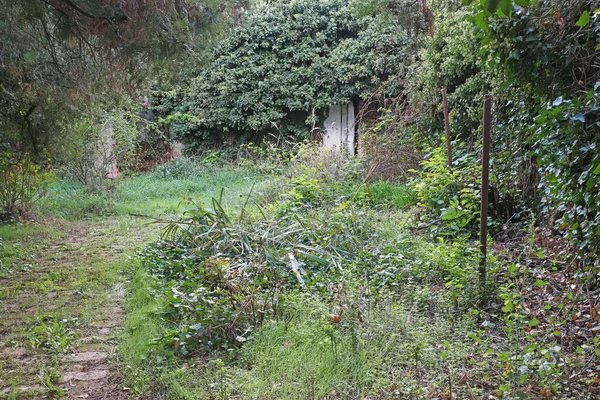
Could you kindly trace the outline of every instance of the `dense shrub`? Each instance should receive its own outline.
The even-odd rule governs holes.
[[[20,157],[10,152],[0,153],[0,211],[7,213],[12,216],[17,216],[29,210],[33,204],[46,194],[48,188],[55,178],[54,173],[48,169],[34,163],[26,157]]]
[[[167,108],[195,115],[200,120],[193,124],[188,121],[173,127],[176,133],[195,146],[217,145],[244,137],[250,137],[271,132],[283,135],[286,139],[299,140],[308,138],[309,128],[318,124],[322,111],[331,104],[345,103],[367,95],[384,81],[393,80],[405,74],[407,65],[411,63],[414,39],[409,37],[405,28],[392,20],[369,16],[358,18],[344,0],[317,1],[313,0],[293,0],[258,6],[230,36],[216,47],[213,60],[182,94],[165,97],[164,102],[172,105]],[[388,91],[398,93],[399,86],[391,85]]]
[[[430,213],[423,216],[423,221],[433,221],[432,230],[438,234],[451,235],[470,234],[474,233],[478,225],[480,188],[481,167],[474,152],[455,152],[452,171],[448,168],[445,148],[437,147],[422,163],[422,169],[418,178],[412,179],[411,186],[417,194],[419,205],[425,208]]]
[[[447,86],[450,111],[451,133],[453,139],[459,138],[462,144],[455,144],[454,151],[477,151],[481,145],[482,98],[485,93],[491,94],[494,103],[491,176],[499,192],[498,202],[503,204],[502,219],[517,222],[524,211],[533,211],[541,223],[545,219],[569,237],[583,250],[597,251],[595,183],[593,171],[597,162],[593,156],[598,128],[594,123],[599,71],[592,61],[598,58],[598,40],[597,1],[537,2],[504,0],[499,2],[479,2],[460,6],[451,4],[436,6],[436,32],[421,54],[422,61],[417,68],[409,89],[410,105],[388,125],[397,124],[398,119],[410,114],[411,129],[418,133],[411,137],[416,146],[427,142],[439,147],[443,123],[440,89]],[[425,167],[422,178],[435,180],[436,173]],[[429,208],[438,216],[441,210],[430,204]],[[460,209],[448,206],[446,198],[441,203],[449,210]]]
[[[590,251],[596,254],[600,249],[600,157],[598,151],[600,144],[600,137],[598,104],[600,83],[582,100],[577,98],[569,99],[560,97],[549,103],[539,113],[536,119],[535,147],[540,158],[542,178],[541,182],[542,198],[546,211],[550,213],[555,212],[558,217],[555,222],[555,227],[574,242],[583,252]]]

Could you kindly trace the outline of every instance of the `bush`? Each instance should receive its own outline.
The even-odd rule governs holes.
[[[448,169],[446,151],[445,147],[437,147],[422,163],[423,169],[417,178],[411,181],[411,185],[418,197],[419,205],[431,212],[431,217],[425,215],[422,219],[431,218],[431,222],[438,228],[432,230],[439,234],[448,235],[465,234],[469,235],[474,232],[477,226],[479,207],[481,167],[474,152],[457,151],[455,146],[452,172]]]
[[[405,183],[410,177],[409,171],[418,169],[419,164],[422,159],[422,153],[416,150],[412,144],[409,135],[412,133],[410,129],[406,129],[403,123],[397,121],[393,113],[389,110],[370,126],[365,126],[361,136],[360,151],[367,163],[370,171],[370,179],[379,180],[396,180]]]
[[[540,186],[542,190],[542,200],[547,212],[554,210],[558,217],[555,227],[574,243],[582,253],[590,252],[596,255],[600,249],[600,157],[597,152],[600,145],[599,129],[597,123],[600,116],[598,110],[598,99],[600,95],[600,84],[596,84],[597,90],[591,90],[583,100],[578,98],[568,99],[560,97],[549,103],[539,113],[536,122],[535,146],[537,150],[542,177]]]
[[[9,152],[0,153],[0,208],[10,216],[18,216],[31,209],[32,205],[46,194],[48,188],[55,179],[54,173],[48,169],[44,169],[39,165],[35,164],[26,157],[21,157]]]
[[[216,47],[213,61],[193,80],[182,97],[163,99],[170,110],[193,114],[197,119],[195,123],[188,120],[173,125],[174,131],[193,147],[210,147],[237,140],[253,140],[266,134],[280,132],[286,139],[296,142],[308,139],[311,132],[309,126],[319,122],[321,114],[329,105],[347,103],[373,91],[384,81],[400,82],[406,71],[405,64],[413,61],[411,55],[415,40],[408,35],[406,27],[386,18],[366,17],[358,18],[344,0],[321,1],[317,0],[296,0],[276,2],[255,8],[231,34]],[[395,85],[389,91],[399,91]]]

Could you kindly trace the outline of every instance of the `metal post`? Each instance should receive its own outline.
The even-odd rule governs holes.
[[[480,210],[480,249],[482,254],[479,271],[481,282],[485,284],[486,276],[487,236],[488,195],[489,187],[489,154],[491,134],[491,95],[485,95],[484,100],[483,131],[482,167],[481,205]]]
[[[447,147],[447,152],[448,166],[450,171],[452,171],[452,157],[451,142],[450,135],[449,114],[448,101],[447,97],[446,88],[445,86],[442,90],[443,102],[444,115],[445,123],[445,131]]]

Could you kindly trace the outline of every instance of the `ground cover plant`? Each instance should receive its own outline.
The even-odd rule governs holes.
[[[164,239],[141,251],[133,271],[134,287],[128,303],[129,316],[121,350],[129,381],[141,395],[158,392],[170,398],[429,398],[438,397],[479,398],[492,395],[503,398],[594,398],[597,392],[594,369],[598,341],[585,329],[595,317],[586,310],[586,292],[572,283],[575,278],[567,260],[537,241],[534,228],[521,234],[520,256],[500,249],[488,261],[491,284],[481,284],[478,277],[479,254],[468,234],[447,238],[443,230],[424,228],[415,208],[418,194],[402,184],[364,182],[360,161],[308,148],[298,152],[285,175],[247,193],[237,208],[228,206],[226,191],[209,201],[189,203],[178,219],[162,219]]]

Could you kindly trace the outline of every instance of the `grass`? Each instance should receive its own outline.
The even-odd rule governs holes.
[[[162,304],[162,297],[154,295],[158,289],[155,280],[148,275],[139,263],[135,263],[131,270],[132,278],[129,284],[129,293],[125,305],[127,315],[124,327],[124,333],[120,341],[119,350],[123,375],[127,377],[134,392],[139,393],[149,393],[154,386],[153,381],[152,370],[148,367],[154,364],[156,360],[152,360],[154,339],[160,336],[164,325],[159,316],[154,313]]]
[[[454,357],[456,364],[464,364],[467,356],[466,346],[457,340],[462,335],[458,332],[450,334],[449,321],[441,319],[434,323],[420,313],[411,313],[410,306],[397,301],[375,306],[361,324],[351,316],[342,316],[341,321],[333,324],[328,313],[328,305],[323,302],[299,297],[292,321],[266,324],[244,350],[242,355],[247,368],[233,368],[230,374],[238,379],[242,398],[265,399],[273,398],[290,399],[323,398],[360,398],[388,393],[392,399],[396,387],[397,395],[409,396],[422,392],[421,387],[426,384],[431,393],[444,392],[446,372],[441,354],[440,346],[448,351],[445,357]]]
[[[138,174],[115,182],[102,193],[93,193],[88,191],[80,183],[67,179],[59,181],[50,188],[49,194],[37,204],[39,212],[44,217],[62,218],[70,221],[87,220],[100,220],[112,217],[125,218],[130,214],[144,214],[152,216],[173,215],[189,196],[198,201],[207,201],[214,197],[218,197],[221,190],[243,196],[256,178],[254,173],[243,169],[195,168],[185,174],[165,174],[165,167],[148,174]]]
[[[490,254],[489,274],[495,287],[482,287],[477,279],[478,247],[461,237],[432,239],[418,234],[412,209],[417,200],[410,188],[388,182],[373,182],[366,186],[356,179],[331,180],[331,176],[345,176],[342,163],[288,171],[286,176],[263,177],[244,169],[215,169],[182,161],[118,181],[106,194],[89,193],[72,181],[59,181],[40,205],[48,223],[0,226],[0,313],[21,309],[20,330],[14,328],[15,315],[3,322],[11,332],[0,339],[0,345],[13,349],[30,342],[31,352],[47,356],[24,367],[10,357],[0,361],[0,380],[15,388],[34,381],[42,385],[26,396],[59,396],[60,359],[80,333],[111,319],[101,307],[111,302],[113,288],[127,286],[126,317],[117,350],[121,375],[136,396],[175,399],[310,399],[485,398],[527,398],[527,392],[548,398],[572,390],[569,375],[583,377],[574,386],[582,398],[595,398],[597,377],[580,372],[600,354],[600,339],[588,337],[559,347],[555,340],[566,332],[556,321],[577,321],[582,312],[572,302],[577,296],[587,308],[585,292],[569,289],[563,298],[543,296],[554,274],[525,264],[503,265]],[[158,226],[130,214],[172,217],[179,210],[193,206],[184,200],[191,197],[205,205],[223,192],[225,208],[193,236],[194,243],[178,243],[174,252],[183,256],[179,259],[155,244],[144,261],[127,258],[134,253],[133,246],[159,238]],[[216,347],[199,334],[185,337],[200,319],[204,327],[215,322],[235,333]],[[537,301],[539,311],[555,307],[561,316],[556,319],[530,315],[531,303]],[[234,325],[258,305],[261,318]],[[249,201],[252,209],[238,219],[240,205]],[[18,390],[2,398],[25,398]],[[187,339],[201,344],[184,351]],[[71,242],[80,229],[86,240]],[[192,299],[202,292],[202,302]],[[327,172],[323,181],[319,168]]]
[[[50,244],[58,240],[64,236],[59,226],[50,223],[44,224],[24,224],[19,223],[8,225],[0,225],[0,279],[7,277],[15,271],[27,271],[35,268],[36,260],[36,255]]]
[[[99,238],[100,242],[87,246],[68,244],[56,245],[55,236],[48,237],[46,245],[42,248],[34,241],[36,225],[30,225],[25,232],[34,232],[32,236],[25,234],[13,237],[26,255],[35,251],[35,265],[28,270],[16,269],[2,279],[1,285],[11,289],[2,297],[2,304],[6,311],[6,318],[0,318],[0,328],[5,332],[0,343],[0,350],[3,356],[10,353],[9,347],[17,349],[32,360],[28,365],[10,358],[7,363],[0,366],[1,387],[13,387],[14,395],[20,398],[42,395],[54,398],[63,396],[65,387],[58,384],[64,364],[62,360],[75,346],[76,340],[91,330],[91,326],[104,318],[103,307],[113,301],[109,295],[110,289],[121,280],[122,260],[97,254],[98,248],[114,238],[106,236]],[[66,253],[65,257],[50,253],[58,248]],[[59,222],[48,231],[66,229]],[[60,243],[65,241],[64,235],[59,235]],[[18,387],[30,388],[23,392]]]
[[[175,164],[161,167],[149,174],[137,175],[118,181],[104,194],[90,193],[73,181],[59,181],[39,206],[44,216],[72,221],[84,220],[82,227],[98,226],[99,239],[74,260],[70,246],[59,247],[48,257],[60,266],[34,281],[18,282],[5,296],[14,296],[24,291],[45,295],[66,287],[80,294],[79,305],[61,296],[55,301],[62,311],[49,314],[38,310],[24,332],[12,338],[34,342],[40,351],[47,349],[58,359],[81,328],[105,317],[94,313],[109,299],[111,288],[124,282],[123,274],[127,275],[126,319],[118,347],[119,367],[126,384],[134,393],[144,396],[159,395],[169,399],[228,398],[248,399],[365,398],[395,398],[405,396],[433,396],[448,391],[448,385],[468,369],[468,332],[477,330],[471,318],[455,319],[453,311],[461,290],[440,290],[451,276],[460,284],[469,279],[460,275],[463,266],[456,262],[463,254],[444,244],[434,245],[398,230],[399,222],[409,218],[406,209],[415,203],[414,194],[404,186],[385,182],[375,182],[366,187],[357,182],[344,182],[340,185],[315,185],[311,178],[294,183],[298,197],[280,196],[289,190],[288,182],[281,178],[259,177],[245,169],[220,169]],[[315,246],[337,243],[358,254],[342,261],[344,271],[335,278],[344,283],[344,294],[329,292],[327,276],[317,271],[316,279],[323,280],[320,291],[289,289],[279,315],[267,316],[266,323],[249,334],[246,344],[226,349],[206,349],[202,357],[182,358],[173,355],[173,350],[156,340],[172,327],[162,315],[162,307],[169,304],[163,295],[168,288],[160,278],[151,275],[140,261],[128,261],[124,256],[112,260],[104,260],[112,245],[111,237],[132,237],[131,243],[158,237],[158,231],[142,225],[145,221],[130,215],[171,216],[190,205],[184,200],[190,197],[203,204],[223,193],[229,216],[235,216],[252,189],[263,206],[278,201],[284,216],[303,211],[306,202],[317,201],[308,214],[295,219],[301,224],[315,224]],[[14,251],[6,259],[24,259],[35,245],[30,241],[40,230],[39,225],[0,228],[4,246],[14,245]],[[55,386],[58,363],[39,365],[39,378],[47,393],[60,389]],[[84,260],[94,267],[89,270],[69,269]],[[52,242],[61,228],[48,228],[48,242]],[[259,211],[248,213],[249,222],[260,219]],[[74,326],[61,326],[62,320],[73,321]],[[467,391],[454,389],[455,394],[467,396]],[[334,204],[321,206],[321,197]],[[18,377],[10,376],[11,382],[17,382]],[[18,243],[30,243],[19,248]]]
[[[382,205],[390,208],[401,209],[405,209],[414,205],[417,201],[416,193],[409,188],[408,186],[384,181],[378,181],[368,184],[369,191],[373,197],[372,201],[374,205]]]
[[[128,271],[130,278],[128,293],[125,305],[127,315],[118,351],[121,362],[121,369],[134,392],[147,395],[155,391],[164,392],[168,399],[191,399],[188,385],[176,369],[165,369],[161,367],[165,355],[160,352],[155,341],[167,327],[157,310],[164,305],[161,282],[151,276],[139,262],[134,262]],[[203,173],[191,176],[187,174],[182,177],[165,176],[159,171],[156,175],[139,176],[125,182],[119,187],[122,212],[140,203],[149,204],[144,210],[149,210],[148,215],[169,214],[174,213],[185,196],[191,196],[196,201],[207,202],[213,197],[218,198],[223,193],[223,205],[234,208],[246,200],[249,193],[258,177],[245,170],[213,169],[202,169]],[[169,186],[169,195],[163,198],[157,197],[156,193],[164,192]],[[189,204],[182,202],[181,209],[187,208]],[[143,199],[151,199],[150,203],[145,203]],[[141,210],[132,208],[136,213]]]

